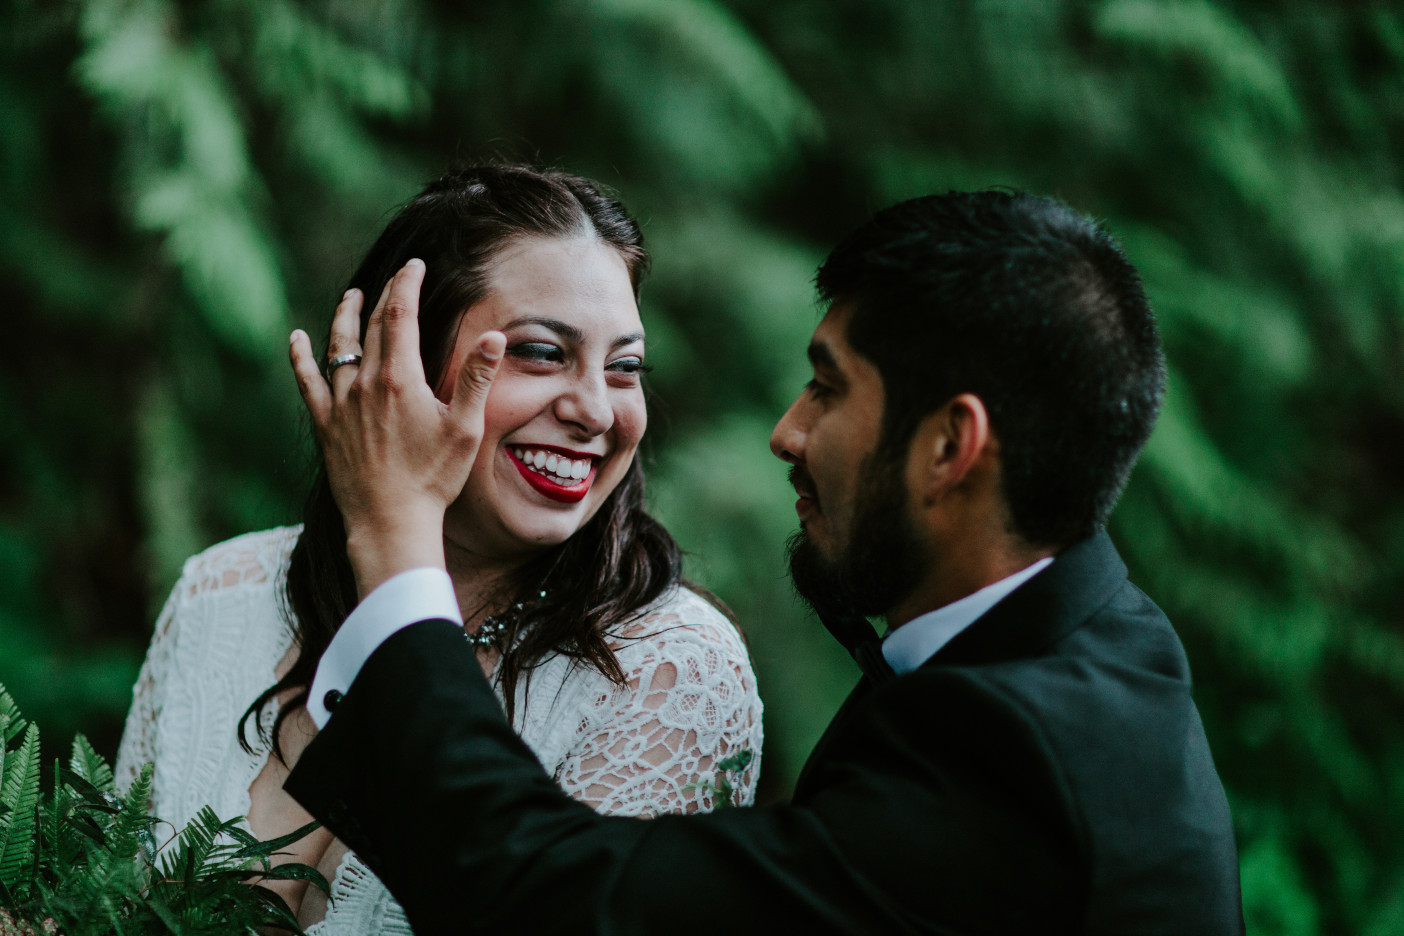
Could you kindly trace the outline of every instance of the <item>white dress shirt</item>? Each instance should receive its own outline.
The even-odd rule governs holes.
[[[898,675],[915,670],[957,635],[1013,591],[1052,563],[1054,557],[1045,557],[1022,570],[945,606],[917,617],[887,634],[881,644],[884,657]]]
[[[367,659],[389,637],[410,624],[429,619],[446,619],[462,626],[463,622],[451,579],[443,568],[427,567],[403,572],[382,583],[355,608],[332,639],[318,665],[311,687],[306,707],[318,729],[324,727],[331,714],[326,704],[329,697],[334,701],[347,691]]]

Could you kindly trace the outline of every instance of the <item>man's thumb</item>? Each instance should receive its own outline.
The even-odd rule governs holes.
[[[449,408],[461,418],[476,419],[480,417],[493,381],[501,364],[505,348],[506,339],[502,332],[490,331],[480,336],[474,348],[467,357],[458,375],[456,388]]]

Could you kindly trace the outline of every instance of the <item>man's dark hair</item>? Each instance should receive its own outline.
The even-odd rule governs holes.
[[[1019,192],[996,190],[920,197],[881,211],[831,253],[818,272],[815,283],[823,301],[852,307],[847,339],[857,352],[877,366],[886,396],[881,451],[905,454],[920,420],[960,393],[971,393],[983,400],[1001,449],[1003,487],[1015,533],[1034,545],[1066,545],[1091,535],[1106,519],[1152,429],[1164,391],[1165,367],[1155,322],[1138,274],[1118,245],[1098,224],[1056,201]]]

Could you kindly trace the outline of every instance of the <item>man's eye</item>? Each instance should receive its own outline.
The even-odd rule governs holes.
[[[805,384],[804,389],[807,392],[814,398],[821,398],[827,395],[831,392],[830,388],[821,383],[816,379],[812,379]]]
[[[533,361],[554,362],[560,362],[565,359],[562,350],[555,345],[543,342],[524,342],[512,346],[507,349],[508,353],[517,358]]]
[[[609,364],[607,369],[615,372],[629,374],[642,374],[651,372],[652,368],[645,364],[641,358],[633,356],[629,356],[614,361]]]

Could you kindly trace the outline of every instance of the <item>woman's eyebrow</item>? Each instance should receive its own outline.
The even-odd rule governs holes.
[[[548,329],[571,343],[580,344],[584,342],[584,333],[580,328],[562,321],[539,316],[527,316],[512,321],[501,327],[503,331],[526,325],[534,325]],[[641,331],[617,337],[610,343],[611,350],[645,340],[645,335]]]
[[[583,343],[584,333],[577,327],[561,321],[544,317],[526,316],[515,320],[504,325],[501,330],[507,330],[526,325],[535,325],[546,328],[573,343]]]

